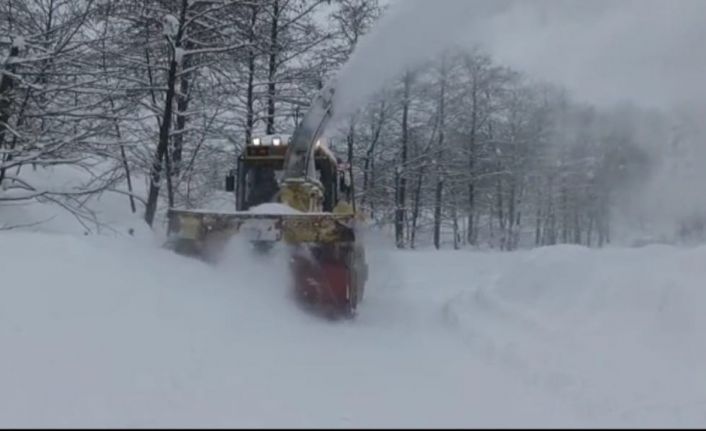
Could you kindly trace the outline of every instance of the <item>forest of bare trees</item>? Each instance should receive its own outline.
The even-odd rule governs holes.
[[[53,201],[85,222],[95,217],[85,205],[87,196],[107,192],[124,194],[126,204],[151,227],[169,205],[193,208],[205,205],[215,194],[222,193],[224,176],[233,166],[238,150],[257,133],[290,133],[312,96],[344,63],[383,11],[375,0],[0,0],[0,222],[4,203],[26,200]],[[401,249],[432,245],[438,248],[489,247],[510,251],[519,247],[568,243],[600,246],[612,241],[614,212],[622,200],[657,168],[653,149],[671,149],[674,126],[666,116],[625,106],[608,109],[583,105],[562,89],[496,63],[490,54],[472,50],[450,49],[425,64],[407,71],[333,133],[333,149],[350,164],[355,181],[355,206],[365,213],[373,226],[391,237]],[[26,179],[22,172],[69,164],[86,172],[90,181],[72,187],[37,185]],[[643,133],[649,125],[655,133]]]

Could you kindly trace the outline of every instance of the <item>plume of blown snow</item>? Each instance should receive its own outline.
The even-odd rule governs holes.
[[[512,4],[514,0],[451,0],[439,1],[417,0],[399,0],[394,2],[373,29],[362,38],[349,60],[339,73],[337,81],[336,119],[344,118],[366,103],[370,98],[407,69],[424,62],[447,49],[457,41],[470,34],[479,35],[487,19],[504,11]]]
[[[706,51],[700,48],[706,37],[706,2],[699,0],[594,0],[589,2],[580,0],[396,0],[371,31],[362,38],[347,64],[339,72],[337,87],[336,118],[343,118],[358,109],[393,79],[397,78],[407,69],[431,59],[450,47],[480,48],[492,55],[500,63],[525,72],[534,78],[557,83],[569,89],[581,100],[598,105],[612,105],[626,101],[657,108],[706,99]]]

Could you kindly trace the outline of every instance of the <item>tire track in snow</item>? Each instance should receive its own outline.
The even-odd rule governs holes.
[[[567,399],[580,418],[594,422],[600,417],[605,421],[614,424],[616,419],[621,420],[621,413],[609,400],[598,400],[587,395],[585,390],[589,383],[579,370],[571,367],[576,361],[577,344],[527,311],[512,305],[493,294],[492,290],[499,277],[495,277],[490,283],[471,291],[459,292],[446,301],[441,310],[442,320],[448,329],[460,337],[464,345],[472,351],[484,362],[495,367],[499,367],[526,385],[539,388],[552,397]]]

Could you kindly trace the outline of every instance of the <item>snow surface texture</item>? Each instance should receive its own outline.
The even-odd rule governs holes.
[[[380,244],[368,243],[371,278],[357,320],[333,324],[308,315],[294,305],[287,294],[286,259],[283,249],[266,258],[253,256],[245,243],[234,240],[220,266],[215,267],[173,254],[141,239],[40,232],[0,231],[0,346],[0,427],[77,427],[259,427],[694,426],[706,425],[706,348],[703,344],[706,248],[684,249],[663,246],[595,251],[566,246],[507,254],[463,252],[398,252]]]

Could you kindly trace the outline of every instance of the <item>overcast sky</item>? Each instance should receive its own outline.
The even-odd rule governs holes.
[[[527,72],[535,77],[561,84],[571,89],[579,99],[601,105],[630,100],[642,105],[662,107],[685,100],[706,100],[706,0],[388,0],[392,7],[389,12],[362,42],[342,74],[348,82],[341,91],[360,98],[376,91],[379,85],[402,71],[405,66],[437,54],[445,46],[456,44],[468,47],[479,44],[499,62]]]
[[[543,78],[562,83],[571,88],[582,98],[599,104],[615,102],[627,97],[639,103],[657,106],[706,96],[706,0],[523,0],[516,3],[511,11],[494,20],[487,44],[489,49],[499,61],[516,66]]]

